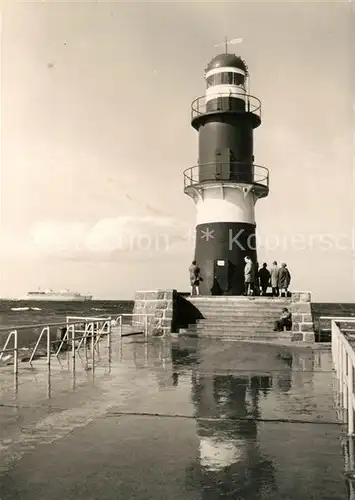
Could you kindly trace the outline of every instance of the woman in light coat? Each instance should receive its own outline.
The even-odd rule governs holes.
[[[244,278],[245,287],[245,291],[244,295],[251,295],[252,293],[252,286],[254,282],[254,271],[253,264],[250,258],[249,257],[245,257]]]

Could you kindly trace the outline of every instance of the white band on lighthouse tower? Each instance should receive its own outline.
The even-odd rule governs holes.
[[[233,222],[237,221],[242,223],[255,224],[255,205],[257,198],[250,188],[236,186],[223,188],[223,197],[222,199],[220,186],[209,187],[203,190],[203,196],[199,198],[195,198],[197,212],[196,225],[217,222]]]
[[[245,76],[246,78],[246,74],[245,71],[239,68],[224,66],[222,67],[214,68],[206,72],[205,76],[206,80],[211,76],[215,74],[228,72],[229,73],[237,73]]]

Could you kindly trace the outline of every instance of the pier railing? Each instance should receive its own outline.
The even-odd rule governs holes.
[[[266,167],[245,162],[219,162],[214,162],[196,165],[187,169],[183,172],[184,178],[184,189],[205,183],[215,182],[232,183],[238,183],[253,184],[261,187],[267,190],[269,187],[269,172]]]
[[[354,387],[355,365],[355,331],[348,328],[351,324],[355,328],[355,318],[331,318],[331,344],[333,365],[336,377],[335,392],[337,403],[337,407],[340,411],[340,420],[347,425],[347,436],[342,438],[342,443],[345,462],[345,475],[349,490],[349,500],[355,500],[355,446],[354,423],[355,400]],[[343,323],[347,326],[346,331],[343,331]]]
[[[347,424],[348,436],[354,436],[354,422],[355,400],[354,381],[355,359],[355,330],[353,334],[342,331],[341,324],[353,324],[355,329],[355,318],[333,318],[331,321],[331,344],[333,365],[335,370],[336,380],[336,393],[338,397],[338,405],[340,410],[344,412],[344,419]]]
[[[254,113],[261,119],[261,101],[256,97],[241,91],[234,91],[227,95],[224,93],[215,93],[202,96],[199,97],[194,100],[191,105],[191,121],[198,117],[205,114],[220,111],[227,112]],[[241,100],[245,102],[245,105],[241,108],[236,106],[235,100]]]
[[[345,333],[349,333],[353,331],[355,332],[355,324],[353,321],[355,317],[349,317],[327,316],[320,316],[317,321],[316,330],[318,336],[318,340],[320,340],[322,334],[326,333],[330,335],[332,330],[331,325],[331,320],[342,321],[341,331]]]
[[[0,364],[4,359],[5,354],[10,354],[12,358],[13,372],[17,377],[19,370],[19,362],[26,362],[32,367],[35,357],[45,357],[49,371],[53,357],[62,366],[60,354],[72,352],[72,368],[75,372],[76,357],[80,355],[80,349],[85,347],[85,354],[89,346],[91,353],[92,370],[95,364],[95,352],[99,352],[100,341],[107,338],[108,361],[111,362],[112,335],[116,335],[120,340],[124,335],[137,334],[143,334],[147,339],[148,333],[148,316],[154,316],[149,314],[137,314],[129,313],[121,314],[117,314],[94,317],[86,316],[68,316],[64,322],[16,326],[12,328],[0,328],[0,333],[9,332],[3,346],[0,350]],[[25,359],[19,360],[19,354],[20,350],[19,341],[21,333],[29,330],[38,332],[35,345],[31,347]],[[130,325],[129,318],[140,325],[127,329]],[[40,356],[38,352],[40,347],[44,347],[45,343],[44,353]],[[58,336],[58,330],[62,330],[63,334]],[[136,317],[140,317],[137,322]]]

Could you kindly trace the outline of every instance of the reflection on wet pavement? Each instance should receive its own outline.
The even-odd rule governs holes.
[[[341,445],[342,427],[338,421],[334,406],[330,350],[279,347],[265,344],[229,343],[179,339],[172,342],[159,340],[147,344],[133,338],[125,340],[121,350],[116,344],[110,372],[104,359],[93,373],[77,372],[78,380],[74,391],[69,377],[60,372],[53,374],[51,399],[46,399],[44,377],[39,374],[36,384],[30,374],[14,399],[9,389],[2,391],[1,425],[0,438],[0,500],[15,499],[101,499],[182,499],[186,500],[230,498],[236,500],[350,499],[344,477],[344,462]]]

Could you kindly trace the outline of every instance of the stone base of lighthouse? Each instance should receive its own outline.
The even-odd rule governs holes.
[[[196,228],[196,236],[195,259],[201,270],[201,275],[203,280],[200,284],[200,293],[203,295],[242,295],[244,292],[244,276],[245,256],[249,256],[256,265],[257,260],[256,243],[255,230],[256,226],[252,224],[236,222],[216,222],[200,224]]]

